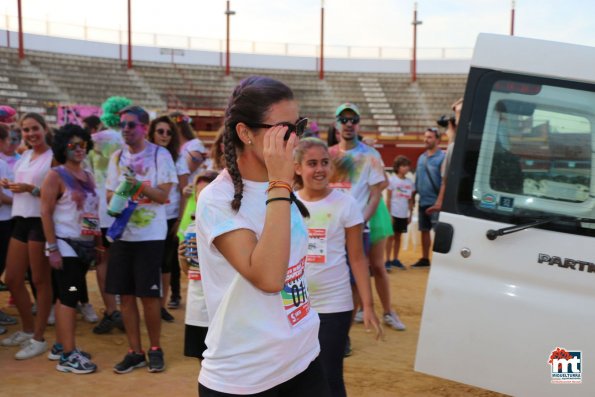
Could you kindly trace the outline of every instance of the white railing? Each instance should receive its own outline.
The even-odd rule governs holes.
[[[30,18],[23,18],[23,29],[26,33],[125,45],[127,44],[127,30],[105,28]],[[174,35],[160,33],[132,32],[132,41],[134,45],[220,52],[225,52],[225,40],[219,39]],[[241,40],[230,40],[231,52],[238,53],[292,56],[318,57],[320,52],[318,44],[296,43],[279,43]],[[332,58],[363,59],[396,59],[403,60],[411,59],[412,47],[374,47],[325,45],[324,49],[325,57]],[[417,52],[418,59],[470,59],[472,54],[472,48],[462,47],[418,47]],[[18,17],[10,15],[0,16],[0,30],[9,31],[18,31]],[[0,37],[0,45],[6,45],[7,37]],[[18,43],[10,43],[14,48]]]

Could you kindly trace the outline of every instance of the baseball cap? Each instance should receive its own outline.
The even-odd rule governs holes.
[[[336,110],[335,113],[335,117],[339,116],[342,112],[346,110],[350,110],[354,112],[357,116],[361,116],[358,107],[354,104],[349,102],[341,104]]]

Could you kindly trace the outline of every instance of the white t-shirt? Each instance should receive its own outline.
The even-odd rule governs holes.
[[[45,177],[50,169],[53,157],[53,151],[49,149],[37,157],[32,161],[33,150],[29,150],[25,151],[20,159],[16,163],[14,168],[15,182],[30,184],[40,188]],[[23,193],[16,193],[13,195],[12,216],[19,216],[27,218],[32,217],[38,218],[41,216],[40,209],[40,198],[32,195],[28,192]]]
[[[177,184],[172,185],[169,195],[168,201],[166,204],[166,217],[168,220],[173,219],[177,219],[179,216],[179,210],[181,199],[181,194],[179,188],[179,183],[175,183]],[[179,155],[175,163],[177,176],[187,175],[190,173],[186,162],[183,156]]]
[[[414,189],[414,182],[408,178],[401,179],[396,175],[391,175],[389,178],[389,184],[388,188],[391,192],[391,216],[398,218],[409,218],[409,202],[412,196]]]
[[[0,180],[5,178],[10,180],[14,180],[14,175],[12,170],[8,163],[0,158]],[[0,203],[0,221],[6,221],[11,219],[12,205]],[[11,197],[13,196],[12,192],[8,189],[0,188],[4,195]]]
[[[349,194],[354,198],[363,215],[370,196],[370,187],[384,181],[385,180],[383,162],[381,156],[376,150],[359,141],[354,148],[343,152],[338,145],[333,146],[328,150],[335,167],[331,180],[330,186]]]
[[[195,326],[208,327],[209,323],[209,318],[202,284],[202,280],[200,266],[194,266],[191,262],[188,271],[188,277],[185,320],[185,324]],[[193,220],[188,226],[185,232],[185,236],[191,233],[196,233],[196,224]],[[197,256],[194,260],[198,260]]]
[[[127,145],[113,154],[109,163],[106,184],[107,191],[115,191],[121,182],[125,180],[124,173],[128,166],[135,172],[137,180],[152,187],[168,183],[177,184],[176,169],[172,158],[167,150],[145,140],[145,148],[141,153],[131,154]],[[164,240],[167,232],[167,224],[165,210],[165,205],[153,202],[141,194],[138,205],[131,217],[120,240],[127,241],[143,241]]]
[[[206,342],[207,347],[201,367],[199,382],[210,389],[230,394],[253,394],[268,390],[294,377],[304,371],[317,356],[320,350],[318,339],[319,320],[315,311],[311,309],[304,272],[308,242],[307,229],[296,205],[291,204],[291,248],[285,287],[280,293],[267,293],[257,288],[239,274],[214,246],[213,241],[216,237],[235,230],[244,229],[253,231],[258,239],[262,234],[266,211],[266,190],[269,184],[244,180],[242,205],[237,213],[232,210],[230,204],[234,195],[233,183],[228,172],[224,169],[219,176],[202,191],[197,206],[197,231],[198,251],[204,290],[210,321]]]
[[[337,190],[333,190],[328,196],[321,200],[313,202],[304,200],[298,195],[310,212],[310,218],[306,220],[309,234],[308,255],[306,263],[306,276],[313,308],[319,313],[338,313],[353,310],[353,302],[348,267],[346,262],[345,249],[346,242],[345,229],[359,224],[363,224],[364,220],[354,199],[348,195]]]
[[[89,187],[86,191],[75,179],[75,177],[62,167],[56,167],[55,170],[60,176],[64,184],[64,192],[57,201],[55,207],[53,215],[54,229],[56,237],[68,238],[75,240],[93,240],[96,236],[101,234],[99,220],[99,197],[95,189]],[[76,257],[77,255],[72,247],[62,239],[58,238],[57,243],[62,257]]]
[[[94,145],[93,149],[88,156],[88,160],[91,166],[95,179],[97,192],[99,196],[99,212],[101,228],[109,228],[115,219],[107,214],[106,184],[107,172],[110,158],[116,150],[121,149],[124,145],[123,139],[119,131],[108,129],[93,134],[92,138]]]

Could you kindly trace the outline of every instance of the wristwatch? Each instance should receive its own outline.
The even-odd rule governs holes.
[[[38,187],[34,187],[31,192],[31,196],[32,195],[35,197],[40,197],[40,189]]]

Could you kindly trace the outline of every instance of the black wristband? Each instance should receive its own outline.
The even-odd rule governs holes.
[[[285,197],[277,197],[273,198],[266,200],[266,204],[267,206],[270,202],[277,201],[287,201],[291,203],[293,200],[291,198]]]

